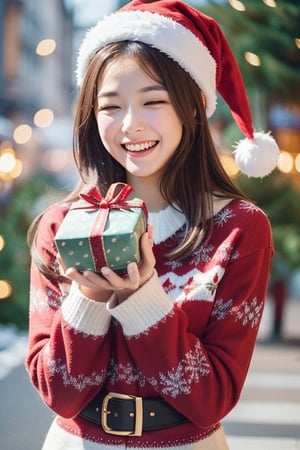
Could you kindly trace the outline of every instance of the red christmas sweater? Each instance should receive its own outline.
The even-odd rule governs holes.
[[[31,276],[29,347],[26,364],[32,382],[43,400],[58,415],[48,439],[48,449],[105,448],[188,448],[190,444],[199,442],[216,431],[220,422],[232,409],[238,401],[251,359],[264,304],[273,249],[270,226],[266,215],[252,203],[242,200],[233,200],[213,217],[213,229],[210,237],[185,261],[170,262],[164,255],[177,244],[184,231],[184,216],[170,207],[159,213],[149,215],[154,228],[154,250],[157,260],[156,271],[152,278],[120,305],[116,305],[113,296],[107,304],[85,298],[74,283],[69,287],[41,274],[32,263]],[[124,393],[148,397],[161,397],[188,418],[187,422],[171,428],[143,433],[142,437],[123,437],[107,434],[100,427],[76,416],[100,391]],[[56,250],[52,239],[68,209],[67,205],[52,207],[43,217],[38,229],[37,246],[44,260],[53,267],[56,262]]]

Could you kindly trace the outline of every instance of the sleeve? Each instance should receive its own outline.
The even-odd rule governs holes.
[[[266,294],[270,266],[273,250],[269,222],[263,213],[258,214],[239,230],[233,229],[231,244],[231,258],[223,257],[224,273],[216,290],[213,305],[201,298],[191,301],[184,301],[179,304],[173,303],[162,288],[158,276],[154,275],[141,289],[137,291],[125,302],[115,307],[112,302],[108,306],[110,312],[122,325],[133,359],[157,393],[198,427],[210,426],[217,423],[225,417],[238,401],[249,366],[256,339]],[[206,323],[197,329],[197,323],[201,323],[207,313]]]
[[[97,302],[88,299],[83,296],[75,284],[70,287],[68,295],[64,296],[62,292],[62,286],[53,278],[47,277],[40,272],[32,261],[30,287],[29,346],[26,361],[26,368],[33,384],[46,404],[58,414],[63,417],[74,417],[96,395],[105,380],[110,350],[110,339],[109,330],[111,318],[104,303]],[[36,246],[40,256],[49,267],[53,266],[57,254],[53,239],[63,215],[62,210],[57,207],[43,216],[38,228]]]

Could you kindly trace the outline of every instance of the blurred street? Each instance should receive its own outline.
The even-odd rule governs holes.
[[[260,330],[258,342],[253,357],[249,374],[239,403],[229,416],[224,421],[225,430],[231,450],[293,450],[300,449],[300,316],[300,299],[287,302],[283,323],[282,340],[277,342],[269,339],[271,331],[272,317],[272,304],[267,303]]]
[[[269,339],[272,320],[272,304],[268,301],[261,325],[258,341],[245,387],[238,405],[224,421],[224,426],[231,450],[300,450],[300,299],[287,302],[282,331],[282,339],[276,342]],[[13,337],[14,333],[10,330],[5,333],[0,331],[0,393],[1,397],[0,424],[0,450],[40,450],[43,438],[53,418],[53,413],[44,406],[29,381],[23,363],[27,344],[26,335],[20,335]]]

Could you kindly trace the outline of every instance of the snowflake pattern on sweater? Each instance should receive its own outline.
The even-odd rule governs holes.
[[[199,343],[197,343],[194,350],[189,351],[177,367],[165,373],[159,373],[159,377],[151,379],[150,383],[154,386],[160,385],[160,389],[163,394],[175,398],[181,394],[187,395],[191,393],[191,385],[194,383],[199,383],[201,377],[208,375],[210,368],[205,356]]]
[[[140,448],[171,448],[175,446],[182,450],[214,433],[223,417],[228,414],[238,400],[248,370],[263,309],[273,249],[269,222],[264,213],[252,203],[242,200],[233,200],[213,217],[212,234],[184,261],[168,261],[164,255],[177,244],[183,229],[174,229],[167,239],[155,235],[156,272],[152,278],[120,305],[116,305],[112,298],[107,304],[94,302],[84,297],[78,289],[72,287],[68,292],[54,280],[44,277],[32,266],[29,347],[26,365],[31,379],[43,399],[60,417],[58,423],[65,442],[73,436],[99,444],[99,448],[110,448],[125,443],[124,438],[108,436],[101,428],[77,417],[82,408],[101,390],[151,397],[162,397],[189,419],[187,423],[172,428],[172,433],[162,430],[144,433],[141,437],[126,437],[126,446]],[[54,263],[56,256],[52,238],[66,213],[66,208],[56,206],[43,217],[37,242],[40,251],[46,262]],[[170,225],[174,211],[167,210],[154,220]],[[55,438],[49,435],[48,444]]]

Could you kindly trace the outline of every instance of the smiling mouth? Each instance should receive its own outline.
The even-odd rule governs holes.
[[[136,143],[130,143],[122,144],[122,146],[126,151],[135,152],[142,152],[151,149],[157,145],[158,141],[144,141],[146,142]]]

